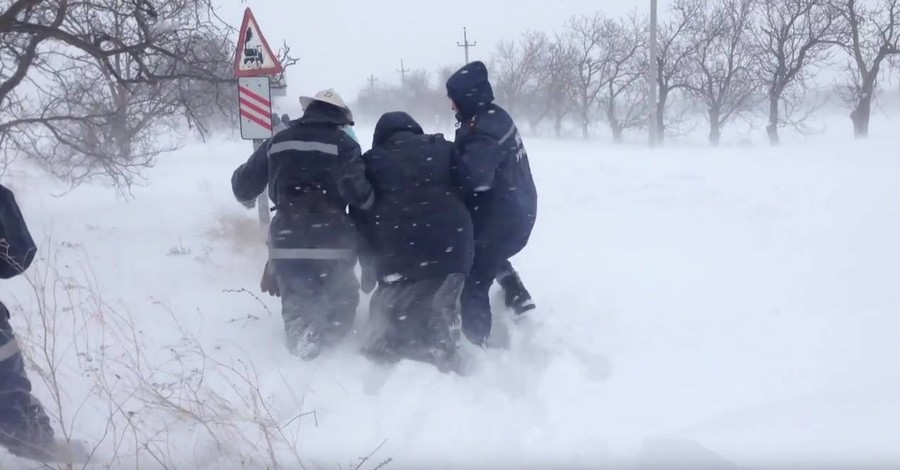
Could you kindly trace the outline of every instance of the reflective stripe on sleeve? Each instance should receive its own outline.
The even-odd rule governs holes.
[[[20,353],[20,348],[17,339],[13,338],[1,347],[0,348],[0,362],[4,361],[11,358]]]

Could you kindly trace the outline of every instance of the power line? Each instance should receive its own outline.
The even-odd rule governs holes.
[[[477,46],[477,42],[469,43],[467,36],[467,29],[468,28],[464,27],[464,42],[462,43],[457,42],[457,47],[463,47],[465,52],[465,63],[468,64],[469,62],[469,48]]]

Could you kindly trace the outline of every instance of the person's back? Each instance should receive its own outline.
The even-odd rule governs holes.
[[[371,248],[371,262],[377,274],[378,287],[371,300],[370,313],[376,324],[370,355],[391,359],[407,358],[431,363],[443,370],[456,370],[459,366],[457,352],[459,336],[459,297],[474,256],[474,240],[471,220],[453,171],[453,145],[438,134],[428,136],[408,114],[396,112],[384,114],[376,126],[372,149],[364,154],[368,177],[375,189],[376,201],[360,226]]]
[[[357,258],[356,229],[346,212],[348,205],[366,211],[374,202],[374,193],[366,178],[359,146],[343,129],[352,123],[352,115],[338,95],[331,90],[324,90],[312,98],[300,98],[306,102],[304,115],[274,136],[233,173],[232,186],[235,197],[248,207],[267,186],[276,211],[269,228],[269,262],[266,269],[274,275],[277,292],[281,297],[288,349],[305,359],[317,357],[323,346],[335,343],[346,335],[353,323],[359,299],[359,285],[354,272]]]
[[[413,281],[459,273],[466,274],[471,267],[473,248],[471,218],[463,202],[461,190],[453,175],[453,146],[439,134],[426,135],[410,116],[404,113],[387,113],[379,121],[373,141],[373,148],[363,156],[366,166],[367,175],[375,190],[376,202],[371,209],[370,218],[378,223],[369,228],[371,241],[377,245],[380,255],[377,265],[378,278],[384,279]]]
[[[340,110],[330,106],[317,106],[313,103],[303,117],[291,122],[288,128],[273,136],[268,146],[268,192],[278,216],[273,220],[270,243],[275,247],[355,249],[354,225],[346,213],[348,203],[342,177],[337,177],[344,166],[354,164],[348,154],[359,156],[358,145],[337,125],[343,122],[339,115],[333,115]],[[357,203],[352,196],[349,202]]]

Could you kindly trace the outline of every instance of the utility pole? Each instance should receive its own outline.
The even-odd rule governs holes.
[[[369,83],[370,91],[374,92],[375,90],[375,83],[377,80],[378,79],[373,76],[375,75],[370,75],[370,76],[367,80]]]
[[[658,27],[657,0],[650,0],[650,6],[651,10],[650,19],[650,60],[649,75],[648,79],[649,89],[649,103],[650,107],[649,118],[649,142],[651,146],[656,146],[660,141],[659,136],[660,130],[658,124],[658,96],[658,50],[657,33]]]
[[[403,89],[405,90],[406,86],[406,73],[410,71],[410,70],[405,68],[403,59],[401,58],[400,64],[401,66],[399,70],[397,70],[401,75],[401,84]]]
[[[457,42],[457,47],[463,47],[465,52],[465,63],[468,64],[469,62],[469,48],[477,46],[477,42],[469,43],[467,36],[467,30],[464,26],[464,42],[462,43]]]

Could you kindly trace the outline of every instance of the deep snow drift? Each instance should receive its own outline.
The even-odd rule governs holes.
[[[222,468],[275,466],[287,468],[588,468],[611,463],[686,462],[739,467],[815,463],[900,464],[900,199],[899,141],[884,123],[867,143],[843,140],[850,124],[839,122],[834,133],[778,148],[673,144],[663,149],[525,138],[539,190],[539,220],[530,246],[514,260],[539,307],[523,324],[507,325],[509,312],[497,311],[512,340],[511,350],[474,351],[478,370],[469,378],[443,375],[427,365],[404,363],[388,374],[354,354],[355,340],[312,363],[303,363],[284,351],[278,299],[256,296],[265,254],[254,211],[235,203],[228,184],[232,170],[250,154],[249,142],[220,140],[164,155],[132,202],[118,200],[110,189],[91,185],[54,198],[64,188],[42,181],[34,170],[19,164],[3,178],[15,191],[40,247],[40,259],[25,278],[4,283],[2,296],[37,368],[31,370],[39,395],[66,429],[95,447],[98,468]],[[24,464],[2,453],[3,469]],[[365,295],[358,326],[366,326]],[[39,377],[58,377],[58,389]],[[358,129],[365,148],[371,133]]]

